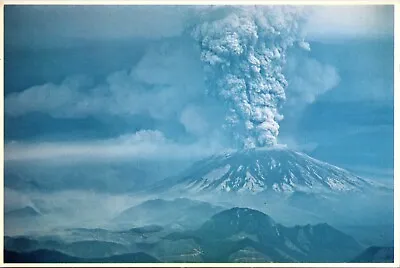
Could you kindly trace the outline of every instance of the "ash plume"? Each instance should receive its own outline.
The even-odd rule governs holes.
[[[190,34],[197,42],[201,50],[201,60],[203,64],[207,89],[207,94],[218,99],[225,105],[226,113],[223,127],[231,136],[238,147],[251,148],[257,147],[272,146],[276,144],[279,131],[279,121],[283,119],[280,110],[286,99],[285,90],[288,84],[283,74],[283,67],[286,62],[286,50],[295,44],[304,49],[309,49],[308,43],[304,42],[301,26],[304,21],[304,11],[296,7],[271,6],[267,7],[239,6],[241,7],[215,7],[203,8],[199,13],[199,23],[195,23],[190,29]]]

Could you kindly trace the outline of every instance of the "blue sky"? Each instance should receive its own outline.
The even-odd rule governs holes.
[[[218,116],[223,105],[203,96],[202,67],[197,55],[190,49],[191,43],[184,35],[184,29],[191,21],[191,11],[184,7],[72,7],[6,6],[5,11],[5,159],[47,158],[62,157],[69,154],[91,157],[101,154],[105,157],[125,157],[134,155],[169,156],[172,150],[177,158],[192,154],[198,157],[221,150],[225,145],[216,130],[221,123]],[[287,99],[282,109],[284,118],[280,123],[279,142],[297,150],[303,150],[316,157],[341,166],[393,170],[393,7],[360,7],[317,7],[309,8],[303,29],[310,44],[310,51],[292,48],[288,52],[288,60],[283,71],[288,82]]]

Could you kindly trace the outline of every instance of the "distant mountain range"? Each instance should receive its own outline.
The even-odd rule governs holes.
[[[326,224],[308,225],[304,226],[286,227],[277,223],[267,215],[256,210],[245,208],[233,208],[221,212],[215,215],[198,229],[194,231],[190,231],[178,234],[171,234],[170,237],[175,239],[192,237],[190,238],[197,240],[204,250],[205,259],[210,262],[223,262],[233,258],[236,258],[244,252],[252,255],[263,256],[263,262],[267,261],[278,262],[337,262],[346,261],[362,250],[362,247],[351,237]]]
[[[246,208],[233,208],[216,213],[198,228],[179,231],[169,230],[154,225],[131,229],[124,231],[110,231],[102,229],[72,229],[60,240],[48,238],[6,237],[5,242],[5,262],[155,262],[159,261],[164,262],[345,262],[352,259],[363,251],[363,247],[351,237],[326,224],[286,227],[277,223],[267,215],[259,211]],[[68,242],[71,236],[77,239],[81,237],[82,241]],[[97,239],[89,241],[88,236]]]

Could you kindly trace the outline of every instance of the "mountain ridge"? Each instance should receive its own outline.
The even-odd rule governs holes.
[[[264,213],[257,210],[246,208],[235,207],[230,209],[217,213],[196,230],[180,233],[176,233],[169,236],[170,239],[193,239],[202,245],[208,260],[213,261],[217,261],[220,259],[227,259],[232,254],[237,251],[248,247],[252,248],[272,261],[287,262],[320,262],[329,260],[331,262],[345,261],[353,257],[361,252],[363,248],[354,238],[344,233],[325,223],[310,225],[287,227],[275,222],[271,217]]]

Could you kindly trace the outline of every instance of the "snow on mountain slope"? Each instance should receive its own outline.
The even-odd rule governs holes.
[[[175,179],[167,179],[162,182],[161,189],[177,190],[192,193],[197,193],[210,191],[225,192],[250,193],[254,194],[267,191],[272,191],[278,193],[289,194],[297,191],[314,192],[359,192],[371,185],[368,181],[361,178],[345,170],[313,158],[303,153],[297,152],[284,148],[274,148],[272,149],[255,149],[217,155],[208,158],[198,162]]]

